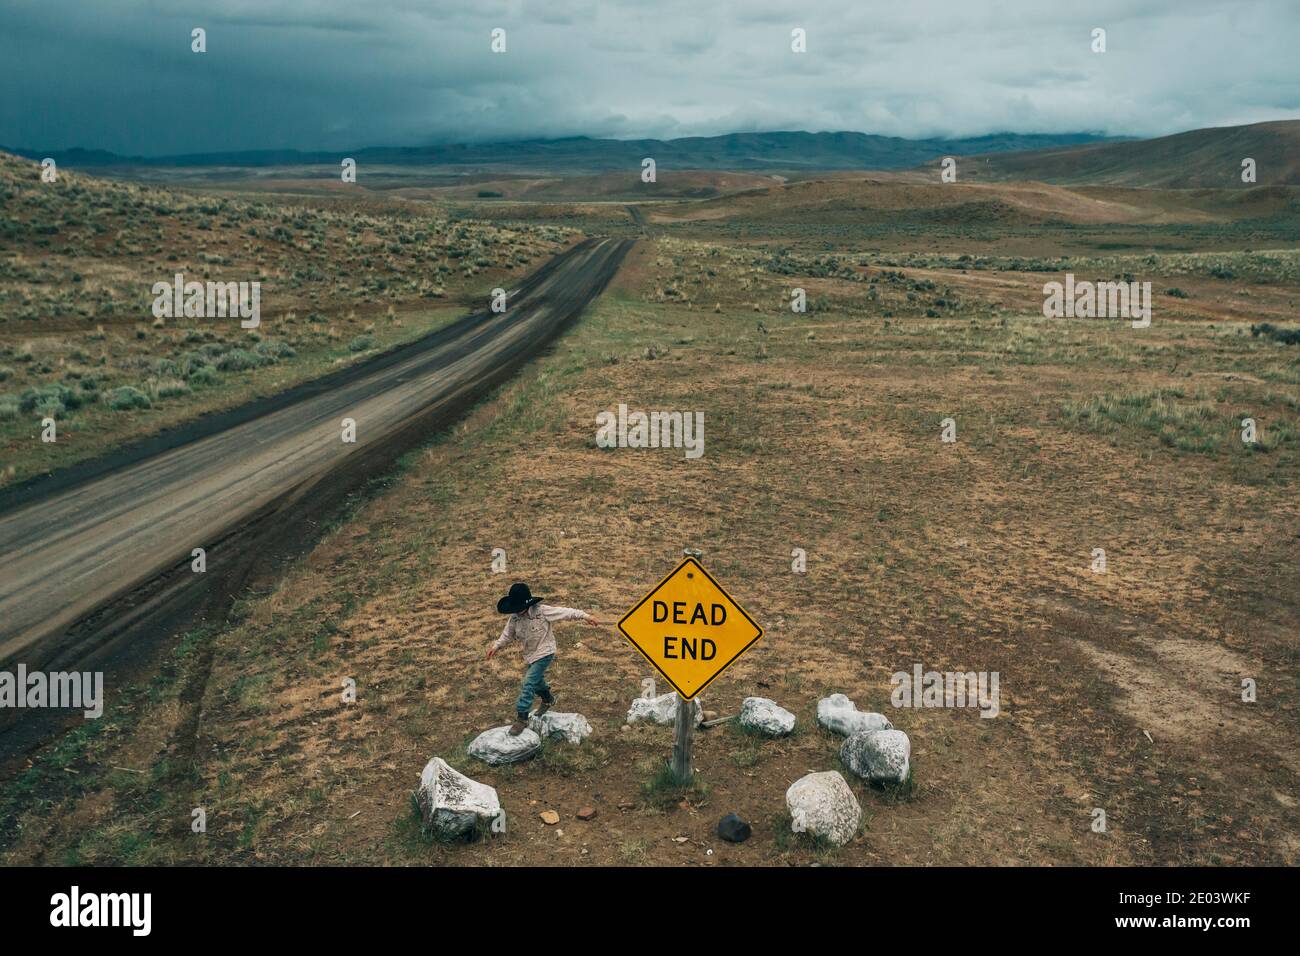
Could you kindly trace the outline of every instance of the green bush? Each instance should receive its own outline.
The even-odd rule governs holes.
[[[231,350],[232,346],[222,342],[209,342],[200,347],[197,352],[206,362],[210,362]]]
[[[207,385],[215,383],[219,378],[218,374],[214,368],[208,365],[201,365],[190,371],[187,377],[187,381],[192,385]]]
[[[348,346],[349,350],[355,353],[362,352],[374,346],[374,338],[368,335],[360,335],[351,340]]]
[[[222,355],[217,362],[217,368],[222,371],[243,371],[260,367],[271,364],[272,360],[247,350],[235,348]]]
[[[174,378],[162,378],[152,383],[150,389],[155,399],[164,399],[189,394],[191,390],[184,381]]]
[[[104,394],[103,399],[113,410],[128,410],[138,408],[149,408],[152,404],[147,394],[131,386],[119,386]]]
[[[257,342],[254,351],[258,354],[274,362],[292,358],[296,355],[295,349],[282,340],[268,340]]]
[[[51,396],[47,396],[39,401],[34,410],[36,415],[41,418],[51,417],[56,418],[62,416],[67,409],[65,405],[55,397]]]
[[[211,368],[212,359],[198,352],[188,352],[182,358],[179,364],[182,377],[189,379],[200,369]]]
[[[19,409],[25,413],[36,411],[44,415],[58,416],[66,410],[78,408],[83,402],[82,396],[76,391],[63,384],[57,383],[26,389],[19,397]]]
[[[1300,329],[1290,329],[1276,326],[1267,322],[1256,325],[1252,323],[1251,330],[1252,337],[1263,336],[1284,344],[1300,344]]]

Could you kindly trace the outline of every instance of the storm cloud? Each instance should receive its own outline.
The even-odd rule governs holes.
[[[862,0],[583,2],[515,0],[239,0],[69,3],[62,0],[0,0],[0,144],[33,148],[89,147],[142,155],[266,148],[324,149],[567,136],[670,137],[741,131],[848,130],[912,137],[1083,131],[1140,136],[1300,116],[1300,24],[1292,0],[1045,3],[1040,0],[881,3]],[[191,29],[206,29],[207,53],[191,53]],[[807,53],[791,52],[791,30],[806,30]],[[506,30],[506,53],[489,49],[494,28]],[[1092,52],[1092,30],[1106,29],[1106,53]]]

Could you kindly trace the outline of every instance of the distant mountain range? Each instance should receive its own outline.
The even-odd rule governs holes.
[[[643,159],[650,156],[661,166],[680,169],[789,170],[909,169],[946,156],[1064,148],[1120,139],[1087,133],[1053,134],[997,134],[961,139],[909,139],[854,132],[815,133],[801,132],[771,132],[671,139],[614,140],[579,137],[482,144],[437,145],[422,147],[371,147],[339,152],[278,150],[200,153],[162,157],[124,156],[96,149],[38,150],[0,146],[0,150],[36,160],[48,157],[69,168],[128,166],[165,167],[231,166],[242,167],[336,164],[345,156],[370,164],[489,167],[566,172],[601,172],[639,167]]]
[[[276,150],[192,154],[164,157],[127,157],[104,151],[79,149],[48,151],[0,148],[35,161],[50,155],[62,166],[75,169],[236,167],[248,169],[338,164],[345,155],[375,166],[459,167],[501,174],[540,173],[562,177],[639,170],[643,158],[651,157],[665,170],[723,170],[750,173],[865,170],[927,170],[947,156],[960,157],[959,181],[1039,181],[1064,185],[1085,184],[1165,188],[1240,187],[1242,160],[1254,159],[1257,185],[1300,185],[1300,119],[1231,127],[1211,128],[1142,140],[1088,134],[1001,134],[959,139],[908,139],[853,132],[821,133],[793,132],[745,133],[663,140],[619,140],[579,137],[498,143],[366,148],[340,152]]]

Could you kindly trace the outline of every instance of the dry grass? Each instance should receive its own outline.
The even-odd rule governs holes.
[[[368,198],[207,196],[106,181],[62,171],[56,183],[41,183],[39,166],[0,153],[0,200],[5,206],[0,249],[0,485],[73,463],[187,419],[286,388],[370,352],[417,336],[484,301],[495,284],[512,282],[572,241],[572,231],[555,225],[504,227],[458,220],[438,206]],[[242,330],[236,317],[154,319],[152,286],[180,272],[188,281],[261,282],[261,326]],[[58,421],[58,442],[39,441],[40,421],[48,415]],[[148,397],[148,402],[107,402],[110,392],[125,387]]]
[[[704,275],[684,302],[668,296],[692,258],[671,240],[640,245],[609,294],[557,346],[447,437],[407,459],[400,479],[331,535],[270,595],[243,604],[229,627],[197,643],[212,650],[192,764],[172,768],[151,802],[105,771],[126,748],[155,769],[176,752],[177,689],[192,670],[192,644],[153,696],[122,710],[121,732],[69,743],[86,774],[76,791],[24,812],[4,860],[467,864],[944,864],[1295,863],[1297,565],[1295,350],[1198,321],[1157,321],[1140,340],[1124,323],[1045,322],[1033,302],[990,321],[993,303],[957,275],[955,316],[927,317],[918,305],[890,320],[862,302],[858,280],[752,271],[742,247],[692,259]],[[706,706],[727,715],[750,693],[772,697],[800,717],[792,738],[759,742],[723,727],[699,735],[697,766],[707,789],[665,808],[640,798],[672,746],[669,728],[620,728],[647,666],[614,632],[564,626],[551,678],[564,708],[587,714],[596,735],[525,765],[493,771],[467,760],[462,747],[476,732],[506,720],[521,669],[513,658],[482,659],[500,624],[492,604],[511,579],[528,580],[539,595],[616,618],[668,569],[686,545],[701,548],[707,566],[767,629],[767,637],[710,688]],[[904,798],[855,784],[867,821],[855,842],[834,852],[785,837],[783,791],[803,773],[837,767],[838,739],[813,725],[816,698],[835,690],[888,715],[913,740],[915,788]],[[411,822],[409,796],[422,766],[434,754],[500,789],[510,832],[468,848],[426,845]],[[668,451],[601,450],[594,445],[595,414],[618,405],[705,412],[707,453],[696,462]],[[890,709],[890,674],[919,662],[927,668],[1000,672],[1003,713],[987,721],[974,711]],[[762,291],[825,281],[825,308],[796,317]],[[1233,446],[1233,417],[1250,411],[1278,441],[1257,450]],[[756,836],[738,847],[715,840],[716,819],[731,811],[752,821]],[[9,794],[39,792],[56,765],[41,761]],[[1189,451],[1158,436],[1194,426],[1213,438]],[[209,833],[196,839],[183,826],[193,805],[209,808]],[[957,419],[958,444],[939,443],[939,419]],[[492,548],[508,550],[509,574],[490,573]],[[1093,547],[1108,551],[1107,574],[1089,572]],[[808,574],[790,572],[792,548],[808,551]],[[1259,681],[1259,701],[1240,702],[1242,678]],[[340,703],[343,678],[357,680],[359,703]],[[1111,832],[1091,833],[1093,808],[1105,808]],[[900,312],[917,290],[893,283]],[[561,826],[544,827],[536,813],[557,808]],[[572,818],[584,803],[600,810],[590,824]]]

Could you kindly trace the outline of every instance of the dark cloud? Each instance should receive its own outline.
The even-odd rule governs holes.
[[[906,136],[1091,130],[1144,136],[1300,115],[1300,72],[1293,67],[1300,29],[1292,0],[1222,3],[1217,0],[1100,0],[1087,5],[1018,0],[876,4],[853,0],[600,1],[463,0],[173,0],[169,2],[0,0],[0,142],[34,148],[95,147],[144,154],[259,148],[341,149],[364,145],[575,135],[668,137],[745,130],[856,130]],[[190,53],[190,30],[200,25],[208,31],[208,53]],[[488,49],[493,27],[505,27],[509,52],[497,56]],[[790,30],[807,30],[808,53],[790,52]],[[1090,52],[1092,28],[1107,29],[1107,53]]]

